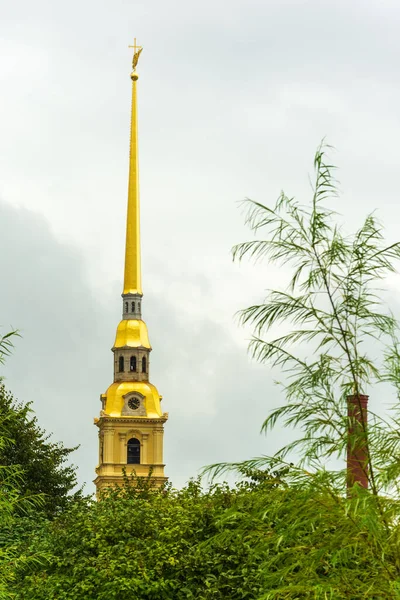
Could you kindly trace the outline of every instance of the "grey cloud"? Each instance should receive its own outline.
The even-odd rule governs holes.
[[[99,411],[99,395],[112,381],[112,355],[110,351],[120,311],[120,284],[96,294],[87,284],[86,268],[80,252],[74,246],[59,243],[51,233],[48,225],[42,217],[23,209],[15,209],[3,202],[0,206],[0,270],[1,278],[0,317],[3,328],[11,325],[21,330],[22,338],[16,341],[15,352],[3,369],[7,384],[20,400],[33,402],[41,424],[68,445],[81,444],[74,458],[79,467],[80,479],[90,484],[97,458],[97,441],[93,418]],[[164,395],[163,406],[171,415],[166,427],[165,456],[168,474],[175,485],[181,485],[203,465],[224,460],[237,460],[273,450],[273,438],[267,440],[259,434],[261,424],[276,395],[267,371],[248,362],[244,349],[237,347],[227,331],[213,317],[192,319],[177,297],[174,303],[153,292],[150,281],[144,303],[152,343],[152,380]]]

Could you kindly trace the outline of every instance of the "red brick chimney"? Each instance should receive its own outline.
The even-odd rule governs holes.
[[[349,424],[347,452],[347,488],[351,488],[356,482],[363,488],[368,488],[368,443],[366,434],[367,426],[367,408],[369,396],[360,394],[347,397]],[[353,435],[359,439],[353,440],[351,439]]]

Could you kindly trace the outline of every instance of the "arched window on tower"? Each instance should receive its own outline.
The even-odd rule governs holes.
[[[127,314],[128,310],[128,306],[129,308],[128,302],[125,302],[125,311]]]
[[[146,373],[146,358],[145,355],[142,359],[142,373]]]
[[[132,438],[128,440],[127,445],[127,464],[140,464],[140,444],[139,440],[135,438]]]
[[[131,356],[130,359],[130,371],[132,372],[136,372],[137,370],[137,361],[136,356]]]
[[[135,311],[135,304],[134,300],[131,304],[131,312],[134,313]]]
[[[119,358],[119,372],[124,372],[124,358],[125,357],[121,356]]]

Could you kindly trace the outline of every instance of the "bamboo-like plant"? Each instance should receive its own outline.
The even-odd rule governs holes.
[[[269,262],[293,269],[287,290],[269,290],[266,300],[241,312],[241,323],[253,325],[255,335],[250,343],[250,352],[255,359],[281,369],[286,377],[282,385],[287,402],[272,411],[261,427],[265,433],[280,420],[286,426],[299,427],[302,436],[281,448],[275,457],[283,459],[294,452],[299,456],[301,465],[327,466],[327,459],[343,457],[347,451],[349,424],[347,413],[348,396],[380,395],[378,383],[393,382],[399,399],[400,383],[400,347],[397,340],[398,325],[396,319],[386,307],[379,287],[388,274],[395,272],[395,261],[400,258],[400,242],[385,245],[382,227],[373,214],[368,215],[360,229],[353,235],[345,235],[336,222],[336,213],[324,205],[338,194],[334,174],[335,167],[325,162],[326,145],[317,150],[314,161],[316,177],[310,206],[302,206],[294,199],[282,193],[273,208],[248,199],[249,210],[247,222],[255,233],[263,233],[264,238],[239,244],[233,250],[234,258],[240,260],[248,256],[256,260],[267,258]],[[369,413],[370,424],[368,428],[361,428],[358,435],[366,438],[368,446],[368,480],[374,494],[395,484],[395,474],[400,462],[392,460],[400,453],[400,436],[397,432],[397,424],[400,413],[395,405],[392,414],[392,424],[381,415]],[[280,326],[291,329],[279,337],[268,338],[269,331]]]
[[[13,343],[12,338],[19,335],[18,330],[13,330],[1,336],[0,337],[0,364],[3,364],[5,357],[9,356],[11,352],[13,347]]]
[[[214,465],[207,469],[216,475],[233,468],[243,473],[247,469],[286,470],[274,504],[263,507],[262,520],[274,523],[273,533],[276,537],[276,551],[266,563],[266,598],[400,598],[400,497],[400,347],[397,321],[384,301],[382,288],[385,278],[396,270],[396,262],[400,257],[400,242],[385,244],[382,226],[374,214],[368,215],[358,231],[350,236],[337,224],[338,214],[327,206],[338,196],[335,168],[326,158],[329,147],[322,143],[314,156],[315,177],[310,205],[304,205],[282,192],[273,207],[247,199],[247,223],[257,237],[233,248],[233,259],[265,260],[291,274],[286,288],[269,290],[263,303],[251,306],[240,313],[240,322],[254,329],[249,349],[253,358],[280,370],[283,380],[279,383],[286,401],[271,412],[262,425],[264,434],[279,424],[295,429],[296,439],[285,444],[271,457],[260,457],[238,464]],[[357,484],[349,492],[345,456],[360,447],[365,450],[364,474],[368,481],[368,491]],[[369,395],[379,409],[368,412],[368,422],[357,422],[348,411],[349,398],[361,405],[362,395]],[[389,411],[386,406],[391,392],[394,401]]]

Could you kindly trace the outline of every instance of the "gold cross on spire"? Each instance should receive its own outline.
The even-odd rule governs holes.
[[[134,38],[134,45],[128,47],[134,49],[134,54],[132,62],[132,67],[134,72],[135,71],[139,59],[140,53],[141,53],[143,48],[142,46],[138,46],[136,42],[136,38]]]

